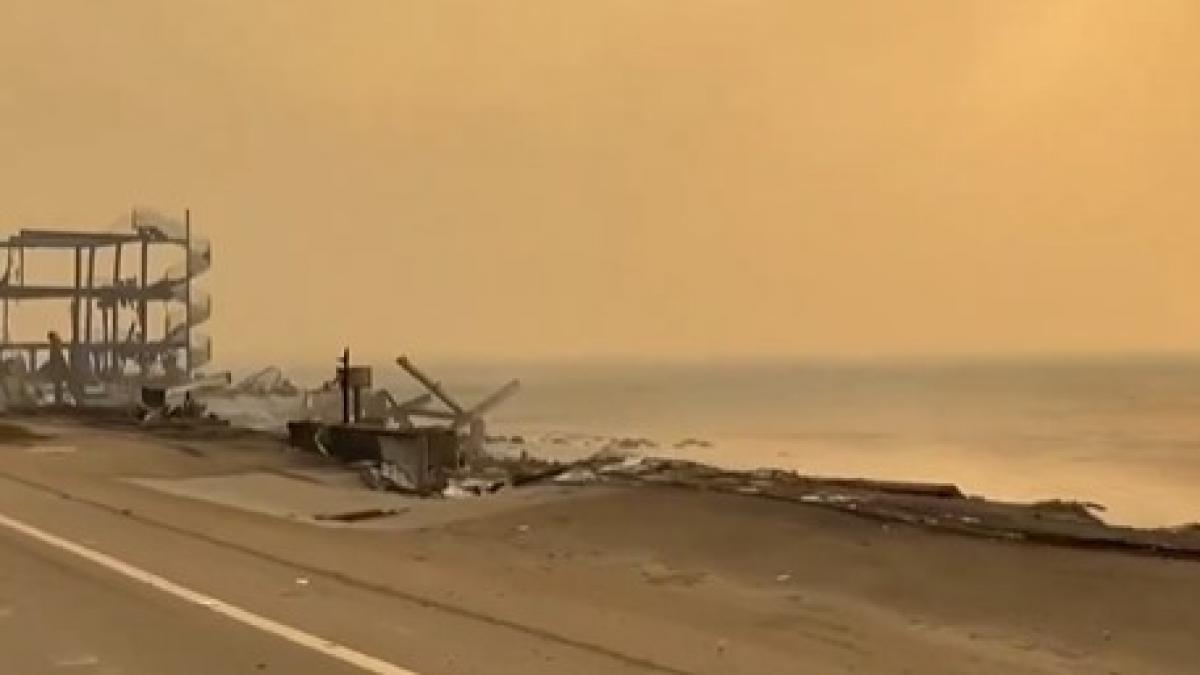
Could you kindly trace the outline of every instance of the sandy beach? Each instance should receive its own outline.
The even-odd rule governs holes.
[[[260,434],[235,434],[223,439],[166,438],[39,419],[28,426],[39,438],[9,440],[0,454],[0,485],[5,514],[122,557],[163,576],[423,673],[671,672],[676,673],[1189,673],[1200,656],[1200,563],[967,537],[789,502],[660,486],[538,486],[480,499],[424,500],[364,491],[343,475]],[[78,646],[118,672],[140,672],[118,644],[88,645],[85,631]],[[0,640],[12,641],[26,611],[11,579],[0,584],[7,613]],[[355,523],[318,520],[315,515],[368,507],[394,509],[396,514]],[[333,672],[315,660],[287,672]],[[206,644],[209,634],[171,636],[160,638]],[[158,651],[136,650],[142,660]]]

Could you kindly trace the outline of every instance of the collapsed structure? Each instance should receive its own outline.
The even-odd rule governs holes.
[[[334,380],[316,391],[302,391],[276,367],[263,368],[233,386],[229,374],[202,376],[197,371],[212,360],[211,340],[195,330],[211,317],[211,298],[194,284],[211,267],[211,244],[193,235],[190,211],[179,220],[147,209],[132,209],[126,222],[109,231],[58,230],[25,228],[0,241],[6,263],[0,282],[0,408],[30,408],[50,404],[133,416],[144,424],[222,422],[199,400],[236,399],[240,397],[296,399],[299,417],[290,427],[296,443],[352,463],[366,463],[380,486],[420,492],[445,486],[447,475],[462,466],[465,457],[482,455],[486,432],[483,416],[518,389],[515,379],[472,407],[462,405],[403,356],[396,363],[428,390],[425,395],[399,402],[385,389],[371,389],[370,368],[350,366],[348,350]],[[17,308],[30,304],[66,303],[66,327],[51,326],[42,339],[13,339],[12,320]],[[73,255],[73,268],[63,265],[35,277],[47,255],[59,255],[59,264],[70,261]],[[182,405],[170,405],[168,394],[184,396]]]
[[[194,237],[188,211],[180,221],[151,210],[132,209],[128,218],[128,227],[115,231],[78,231],[23,229],[0,242],[6,254],[6,267],[0,279],[0,306],[2,313],[0,356],[4,365],[4,393],[8,403],[41,403],[51,388],[54,402],[78,405],[112,396],[116,390],[129,391],[130,385],[154,382],[167,386],[191,382],[196,370],[211,361],[211,340],[195,331],[211,316],[211,297],[195,287],[195,280],[211,267],[211,246],[207,240]],[[44,339],[12,340],[11,317],[21,304],[67,302],[68,322],[67,331],[49,330]],[[74,253],[73,277],[47,282],[31,280],[31,258],[47,253]],[[161,316],[161,328],[152,325],[152,310],[156,319]],[[167,261],[166,271],[154,272]],[[99,269],[107,261],[111,271]]]
[[[398,401],[385,389],[371,390],[371,370],[362,366],[352,366],[347,349],[335,378],[320,389],[305,394],[301,418],[288,423],[289,439],[293,446],[327,455],[360,467],[367,483],[373,487],[425,494],[445,490],[452,475],[487,458],[484,447],[487,437],[485,415],[516,392],[521,383],[513,379],[472,407],[463,406],[405,356],[399,357],[395,362],[428,392],[405,401]],[[445,407],[434,408],[435,401]]]

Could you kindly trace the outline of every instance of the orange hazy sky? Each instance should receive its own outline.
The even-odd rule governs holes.
[[[196,226],[214,241],[212,336],[220,363],[329,360],[348,342],[364,355],[705,356],[1177,350],[1200,346],[1200,4],[1192,0],[672,0],[437,0],[54,0],[0,0],[0,226],[104,227],[134,204],[194,213]]]

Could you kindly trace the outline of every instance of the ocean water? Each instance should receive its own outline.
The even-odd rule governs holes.
[[[1200,358],[1099,358],[883,363],[766,362],[666,364],[644,363],[521,363],[433,364],[429,371],[463,404],[472,405],[512,376],[522,379],[522,391],[489,414],[489,434],[522,435],[539,454],[568,457],[592,451],[604,436],[649,438],[659,446],[647,453],[693,458],[735,468],[779,467],[811,474],[954,482],[970,493],[1017,501],[1064,498],[1096,502],[1106,507],[1106,520],[1145,527],[1200,522]],[[376,381],[403,396],[421,391],[397,367],[376,364]],[[302,383],[318,383],[317,372],[301,368],[292,371]],[[674,447],[685,438],[704,439],[711,447]],[[272,409],[263,420],[286,413]]]

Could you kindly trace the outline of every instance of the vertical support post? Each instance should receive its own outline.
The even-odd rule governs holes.
[[[98,371],[106,376],[110,375],[110,367],[109,358],[111,354],[108,348],[110,345],[110,324],[109,322],[110,310],[107,304],[101,304],[100,310],[101,316],[100,322],[101,326],[101,340],[98,344],[95,352]]]
[[[90,246],[89,250],[88,263],[86,308],[84,333],[87,350],[87,361],[92,372],[96,371],[98,365],[96,361],[98,353],[93,342],[93,324],[95,277],[95,264],[96,250],[95,246]]]
[[[75,277],[74,292],[71,304],[71,341],[73,349],[79,345],[80,332],[80,314],[83,283],[82,274],[82,247],[76,245],[75,250]],[[74,357],[74,349],[72,355]]]
[[[7,345],[10,341],[10,310],[9,299],[6,294],[3,303],[3,342]],[[13,250],[10,245],[6,250],[8,283],[11,285],[15,283],[14,264],[14,259]]]
[[[350,413],[350,384],[349,380],[350,360],[350,352],[349,347],[345,348],[341,359],[342,367],[339,374],[339,379],[342,391],[343,405],[343,424],[349,424],[351,420]]]
[[[141,248],[141,265],[139,286],[140,290],[138,302],[138,316],[140,331],[139,365],[143,376],[148,375],[149,367],[148,340],[148,280],[149,266],[148,262],[149,248],[149,242],[145,233],[139,231]]]
[[[192,244],[190,209],[185,209],[184,215],[185,231],[185,356],[185,375],[189,382],[192,378],[193,365],[192,352]]]
[[[123,300],[120,290],[122,285],[121,276],[121,270],[123,254],[123,248],[121,243],[117,243],[115,249],[113,279],[113,300],[111,312],[111,330],[110,334],[111,344],[111,367],[116,376],[120,363],[118,352],[118,345],[120,337],[119,316],[120,310]]]

